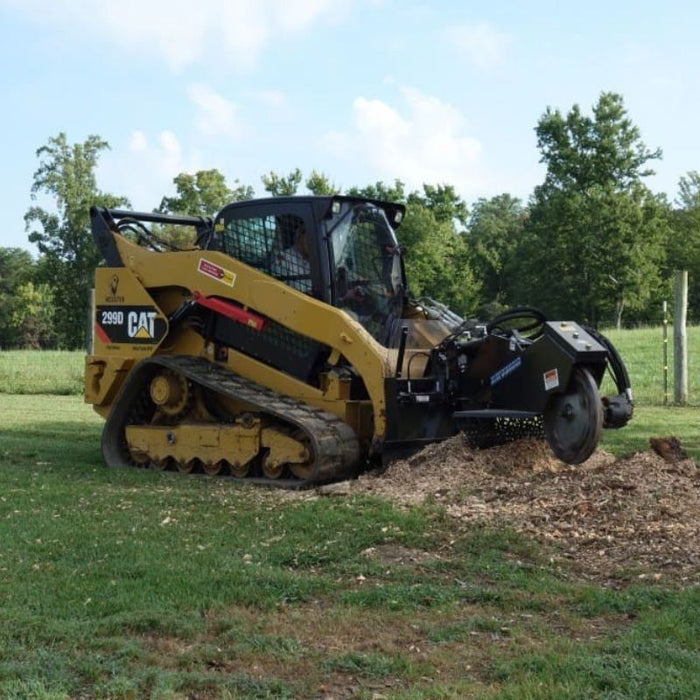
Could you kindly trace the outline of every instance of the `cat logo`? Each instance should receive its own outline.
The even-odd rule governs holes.
[[[130,311],[127,316],[127,324],[128,334],[130,338],[139,339],[152,339],[154,336],[154,324],[156,316],[156,312],[152,311],[144,311],[138,312],[134,311]]]

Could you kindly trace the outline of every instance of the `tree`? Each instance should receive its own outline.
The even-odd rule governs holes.
[[[31,349],[38,349],[47,347],[54,342],[53,320],[55,313],[53,294],[48,284],[36,284],[29,281],[18,286],[12,298],[7,304],[11,325],[15,332],[15,345],[22,348]]]
[[[627,116],[621,95],[603,92],[594,108],[592,117],[584,116],[577,105],[565,117],[558,111],[547,110],[536,127],[538,143],[547,171],[544,183],[535,189],[529,217],[517,254],[519,261],[517,280],[519,301],[532,303],[557,316],[575,317],[592,325],[608,320],[620,326],[624,309],[642,309],[660,286],[659,269],[664,257],[663,245],[668,232],[667,208],[663,197],[654,195],[641,180],[654,172],[646,164],[661,157],[661,151],[649,151],[641,140],[638,130]]]
[[[438,222],[451,221],[457,221],[462,227],[466,226],[468,215],[468,209],[466,204],[456,193],[453,186],[442,184],[436,186],[423,184],[423,193],[412,192],[408,197],[408,204],[419,204],[430,210]]]
[[[416,191],[406,194],[404,183],[397,179],[392,186],[380,181],[363,188],[353,188],[348,191],[349,195],[406,204],[406,214],[397,234],[404,257],[410,293],[417,297],[423,296],[432,298],[449,306],[458,313],[465,314],[471,313],[477,304],[479,287],[474,278],[469,264],[467,247],[462,236],[457,230],[457,224],[466,220],[467,214],[466,204],[457,196],[451,186],[441,185],[435,186],[423,185],[423,192]]]
[[[35,264],[29,251],[18,248],[0,248],[0,346],[4,348],[13,347],[20,345],[19,328],[14,324],[13,313],[13,305],[19,288],[32,280],[35,273]]]
[[[35,243],[44,257],[44,282],[50,285],[53,291],[55,311],[55,324],[58,342],[61,347],[76,348],[84,344],[88,303],[88,291],[92,285],[94,269],[101,259],[90,233],[89,210],[92,205],[111,207],[128,205],[128,200],[101,192],[97,187],[95,171],[100,153],[109,147],[108,143],[96,135],[89,136],[84,143],[69,145],[65,133],[61,133],[35,152],[41,163],[34,174],[31,196],[34,201],[41,195],[53,200],[54,208],[51,212],[40,206],[32,206],[25,216],[27,229],[32,229],[28,239]]]
[[[339,194],[340,191],[338,187],[329,180],[327,176],[314,170],[306,181],[305,184],[306,188],[314,195],[334,195]]]
[[[398,203],[406,203],[407,199],[405,191],[405,184],[396,178],[393,185],[388,185],[381,181],[379,181],[372,185],[366,186],[362,188],[354,187],[349,189],[347,195]]]
[[[434,211],[415,200],[408,208],[402,224],[398,231],[398,237],[404,256],[410,292],[417,297],[426,296],[445,304],[461,315],[467,315],[473,312],[477,304],[479,287],[475,280],[469,265],[468,252],[464,239],[456,230],[452,220],[438,220]]]
[[[198,171],[194,174],[180,173],[173,180],[177,194],[173,197],[163,197],[158,210],[162,213],[195,216],[213,216],[227,204],[232,202],[252,199],[254,195],[253,187],[241,185],[237,179],[233,190],[227,185],[224,175],[216,169]]]
[[[233,190],[229,187],[223,174],[217,169],[199,170],[195,174],[181,173],[173,179],[177,194],[173,197],[163,197],[157,211],[166,214],[185,216],[213,217],[225,206],[232,202],[252,199],[254,195],[253,187],[243,185],[236,180]],[[196,243],[196,232],[190,227],[167,224],[153,226],[152,231],[165,243],[175,248],[190,248]]]
[[[273,170],[267,175],[263,175],[261,179],[264,185],[264,189],[274,197],[291,196],[296,194],[299,186],[302,181],[302,174],[299,168],[295,168],[287,177],[279,176]]]
[[[505,310],[505,307],[516,303],[512,293],[513,279],[517,265],[515,255],[527,217],[527,213],[520,200],[505,193],[489,199],[481,198],[473,205],[466,231],[464,235],[469,252],[470,265],[476,278],[481,283],[481,301],[485,316],[491,317]]]
[[[669,276],[674,269],[681,269],[688,270],[689,276],[689,297],[688,302],[690,318],[694,320],[700,319],[700,174],[696,171],[690,171],[679,180],[679,194],[671,219],[671,233],[668,244],[668,261],[667,272]]]

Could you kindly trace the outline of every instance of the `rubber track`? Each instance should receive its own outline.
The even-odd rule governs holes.
[[[102,441],[103,454],[108,466],[135,466],[128,453],[124,429],[127,424],[139,422],[139,416],[143,414],[143,399],[148,382],[159,370],[166,368],[182,374],[194,383],[214,392],[251,405],[255,410],[273,417],[304,432],[311,444],[316,460],[309,479],[269,479],[262,477],[243,477],[244,481],[285,488],[300,488],[350,477],[356,474],[359,464],[359,445],[354,432],[350,426],[335,415],[267,389],[203,358],[186,356],[167,356],[163,355],[145,359],[136,366],[127,379],[118,396],[105,424]]]

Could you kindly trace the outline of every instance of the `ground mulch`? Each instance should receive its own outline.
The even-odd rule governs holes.
[[[507,526],[551,547],[554,560],[568,561],[567,568],[583,578],[600,581],[654,580],[685,585],[700,582],[700,467],[685,455],[676,438],[662,438],[652,449],[618,458],[599,449],[586,463],[573,467],[556,460],[543,440],[523,440],[485,450],[473,449],[460,434],[443,442],[429,446],[407,460],[393,462],[383,474],[368,473],[356,481],[333,487],[337,493],[367,493],[385,497],[401,504],[440,503],[455,520],[455,525]]]

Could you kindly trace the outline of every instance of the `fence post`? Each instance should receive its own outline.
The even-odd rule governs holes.
[[[686,405],[688,400],[687,353],[687,340],[686,329],[688,294],[688,272],[677,270],[674,274],[675,297],[674,304],[674,403],[678,405]]]
[[[668,305],[665,299],[662,304],[663,316],[663,378],[663,387],[664,405],[668,404],[669,395],[668,386],[668,309]]]
[[[94,353],[94,329],[95,307],[95,290],[90,288],[88,298],[88,312],[87,323],[86,346],[86,354],[91,355]]]

